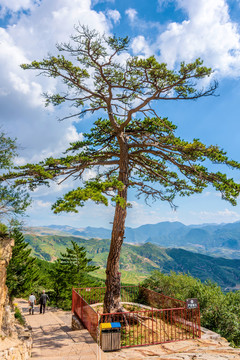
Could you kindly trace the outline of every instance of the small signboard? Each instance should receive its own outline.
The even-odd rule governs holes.
[[[193,309],[198,308],[198,302],[197,298],[190,298],[192,299],[187,299],[186,301],[186,305],[187,309]]]
[[[86,288],[86,292],[90,292],[91,290],[91,288]]]

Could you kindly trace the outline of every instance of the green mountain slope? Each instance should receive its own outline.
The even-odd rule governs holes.
[[[240,259],[240,222],[225,224],[213,224],[191,225],[187,226],[179,222],[163,222],[155,224],[149,224],[143,225],[137,228],[126,228],[125,235],[126,237],[125,242],[135,244],[141,244],[149,242],[165,247],[173,247],[180,248],[212,256],[221,256],[236,259]],[[51,225],[47,227],[30,228],[27,230],[37,235],[54,235],[77,236],[88,239],[95,238],[110,239],[111,235],[111,229],[89,227],[83,228],[76,228],[69,226]]]
[[[178,272],[188,273],[203,280],[209,279],[214,281],[224,288],[234,288],[240,285],[240,260],[234,260],[222,258],[217,258],[195,253],[180,249],[163,248],[151,243],[146,243],[142,245],[123,244],[120,261],[120,270],[122,274],[122,282],[136,283],[147,276],[154,270],[159,270],[168,274],[172,270]],[[50,261],[55,260],[65,248],[71,246],[71,240],[75,241],[80,245],[85,247],[87,251],[88,257],[93,258],[92,262],[100,267],[96,274],[103,278],[110,244],[110,240],[92,239],[85,239],[75,236],[47,235],[42,236],[26,234],[25,238],[32,248],[34,256]]]

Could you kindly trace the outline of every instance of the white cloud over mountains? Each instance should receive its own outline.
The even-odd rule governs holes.
[[[216,211],[209,211],[191,212],[190,214],[191,216],[195,216],[200,222],[223,223],[233,222],[238,221],[240,220],[240,214],[235,211],[230,210],[226,208],[227,209]]]

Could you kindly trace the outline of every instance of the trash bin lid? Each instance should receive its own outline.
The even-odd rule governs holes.
[[[112,322],[111,325],[112,328],[121,328],[121,326],[120,322]]]
[[[107,329],[111,329],[112,325],[111,327],[111,323],[101,323],[100,326],[100,330]]]

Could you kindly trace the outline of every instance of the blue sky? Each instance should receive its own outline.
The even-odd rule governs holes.
[[[220,83],[215,97],[204,98],[193,102],[162,102],[157,105],[159,116],[165,116],[178,125],[178,134],[185,139],[199,138],[207,144],[216,144],[226,150],[231,158],[240,161],[240,147],[239,136],[240,132],[239,111],[240,87],[240,0],[154,0],[148,1],[138,0],[71,0],[0,0],[0,104],[1,108],[0,119],[1,127],[9,136],[18,138],[19,150],[18,164],[38,161],[48,156],[57,156],[67,147],[69,142],[79,139],[92,122],[90,117],[77,122],[69,121],[58,123],[57,118],[59,110],[45,108],[41,94],[45,91],[55,91],[59,85],[55,80],[36,76],[32,71],[24,72],[18,65],[45,57],[49,52],[55,53],[55,43],[68,40],[70,34],[74,33],[73,26],[79,22],[99,31],[120,36],[130,36],[131,40],[129,52],[134,55],[149,56],[155,54],[159,61],[167,62],[170,68],[176,68],[180,61],[191,61],[198,57],[202,58],[206,65],[214,68],[214,78]],[[231,222],[240,220],[240,206],[233,207],[222,199],[210,186],[203,194],[185,198],[176,199],[177,211],[172,211],[167,203],[156,202],[150,207],[135,198],[134,193],[130,193],[129,199],[134,206],[128,211],[127,225],[134,227],[147,223],[156,223],[162,221],[180,221],[186,224],[213,223]],[[32,193],[33,203],[25,220],[26,225],[66,224],[78,227],[93,226],[110,227],[114,210],[111,206],[107,208],[90,202],[76,214],[68,214],[54,215],[50,209],[53,202],[66,191],[71,190],[72,183],[65,183],[49,188],[41,188]],[[239,182],[240,172],[225,170]]]

